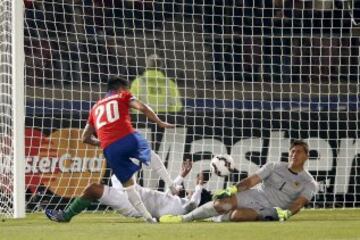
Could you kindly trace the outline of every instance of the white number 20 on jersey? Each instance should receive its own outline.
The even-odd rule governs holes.
[[[104,105],[100,105],[95,109],[96,123],[96,129],[99,129],[109,123],[111,123],[119,119],[120,117],[118,106],[118,102],[115,100],[113,100],[108,102]],[[103,119],[103,115],[105,114],[106,115],[106,119]]]

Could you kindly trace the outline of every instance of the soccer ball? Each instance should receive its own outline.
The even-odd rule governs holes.
[[[234,163],[233,159],[230,155],[224,154],[220,155],[218,155],[214,156],[211,160],[210,166],[211,172],[221,177],[228,176],[234,168]]]

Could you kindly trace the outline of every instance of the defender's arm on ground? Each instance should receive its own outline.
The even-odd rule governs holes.
[[[92,126],[88,124],[86,124],[85,128],[82,135],[82,139],[83,143],[86,143],[95,146],[100,146],[100,141],[94,136],[95,132],[95,128]]]
[[[133,100],[129,103],[130,107],[138,110],[142,112],[148,118],[152,121],[160,126],[160,127],[165,128],[172,128],[176,125],[165,122],[163,122],[151,108],[147,105],[138,100],[134,99],[136,100]]]

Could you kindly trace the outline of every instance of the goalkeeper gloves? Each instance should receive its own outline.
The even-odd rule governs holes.
[[[292,212],[289,210],[284,210],[278,207],[275,207],[276,212],[280,222],[286,221],[287,220],[292,216]]]
[[[213,200],[217,200],[226,198],[230,197],[236,193],[237,193],[237,187],[235,186],[230,186],[223,190],[218,190],[220,191],[215,192],[212,198]]]

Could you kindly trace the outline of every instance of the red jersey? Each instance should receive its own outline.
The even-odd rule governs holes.
[[[88,124],[94,127],[96,131],[97,136],[100,141],[101,148],[105,148],[112,143],[119,139],[124,137],[129,134],[135,131],[132,126],[129,111],[129,105],[130,101],[134,99],[131,93],[127,91],[121,91],[121,92],[108,96],[98,101],[92,108],[89,115],[88,120]]]

